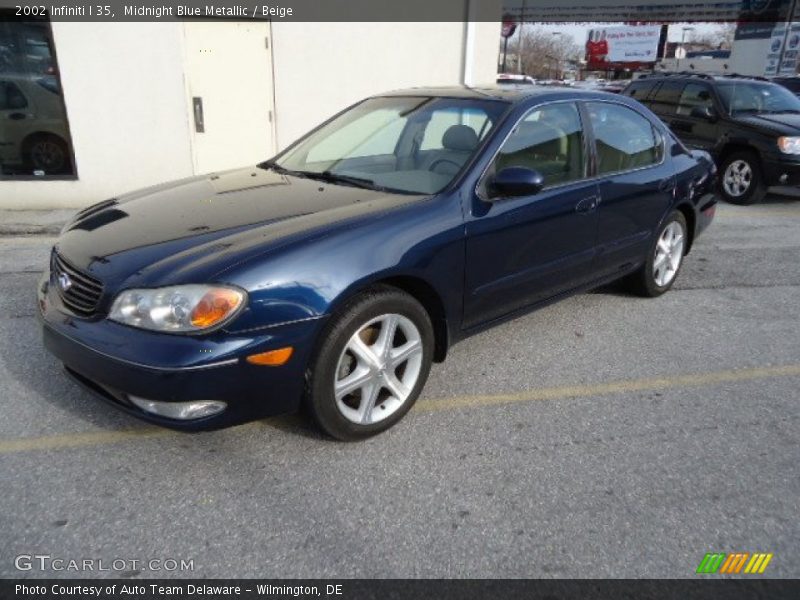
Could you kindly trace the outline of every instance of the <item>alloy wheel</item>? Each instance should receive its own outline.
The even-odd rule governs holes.
[[[394,413],[407,401],[415,387],[421,372],[423,353],[422,337],[418,328],[410,319],[402,315],[393,313],[379,316],[367,322],[352,335],[341,354],[337,366],[334,379],[334,394],[337,408],[347,420],[362,425],[368,425],[380,422]]]
[[[746,161],[739,159],[731,162],[726,169],[723,178],[723,186],[727,194],[733,197],[740,197],[746,193],[753,181],[753,172],[751,167]]]
[[[675,277],[682,261],[685,237],[683,228],[679,222],[673,220],[663,231],[657,243],[653,266],[653,275],[656,285],[663,287],[669,284]]]

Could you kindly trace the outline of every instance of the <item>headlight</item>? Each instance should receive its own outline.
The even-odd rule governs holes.
[[[109,319],[131,326],[157,331],[180,333],[201,331],[223,323],[234,315],[245,302],[246,295],[243,291],[229,287],[198,285],[183,285],[171,287],[148,289],[132,289],[123,291],[116,297],[109,315]]]
[[[800,137],[788,136],[778,137],[778,146],[782,152],[789,154],[800,154]]]

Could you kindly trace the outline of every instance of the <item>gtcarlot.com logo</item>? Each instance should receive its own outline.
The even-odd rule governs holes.
[[[754,553],[740,552],[738,553],[707,553],[702,560],[696,570],[696,574],[763,574],[773,557],[773,553]]]
[[[20,554],[15,557],[14,566],[19,571],[30,571],[34,570],[45,571],[89,572],[112,571],[162,571],[166,572],[185,571],[194,571],[194,559],[156,558],[147,559],[121,558],[104,559],[100,558],[82,558],[78,559],[57,557],[47,554]]]

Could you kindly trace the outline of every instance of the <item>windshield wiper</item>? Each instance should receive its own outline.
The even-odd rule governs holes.
[[[377,184],[371,179],[335,173],[329,170],[319,172],[287,169],[273,161],[265,161],[256,166],[261,168],[274,170],[276,172],[293,176],[320,180],[331,183],[340,183],[377,191],[398,192],[398,191]]]
[[[290,170],[280,165],[272,160],[267,160],[257,165],[259,168],[272,170],[278,173],[285,174],[295,174],[296,172]]]
[[[341,174],[327,170],[322,172],[308,172],[306,171],[300,172],[309,177],[318,179],[332,183],[342,183],[366,189],[382,191],[386,191],[386,188],[378,185],[371,179]]]

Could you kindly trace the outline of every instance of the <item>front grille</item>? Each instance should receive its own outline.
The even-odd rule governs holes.
[[[78,315],[88,317],[95,313],[102,295],[103,287],[101,282],[70,265],[54,251],[53,256],[53,272],[58,293],[65,306]]]

